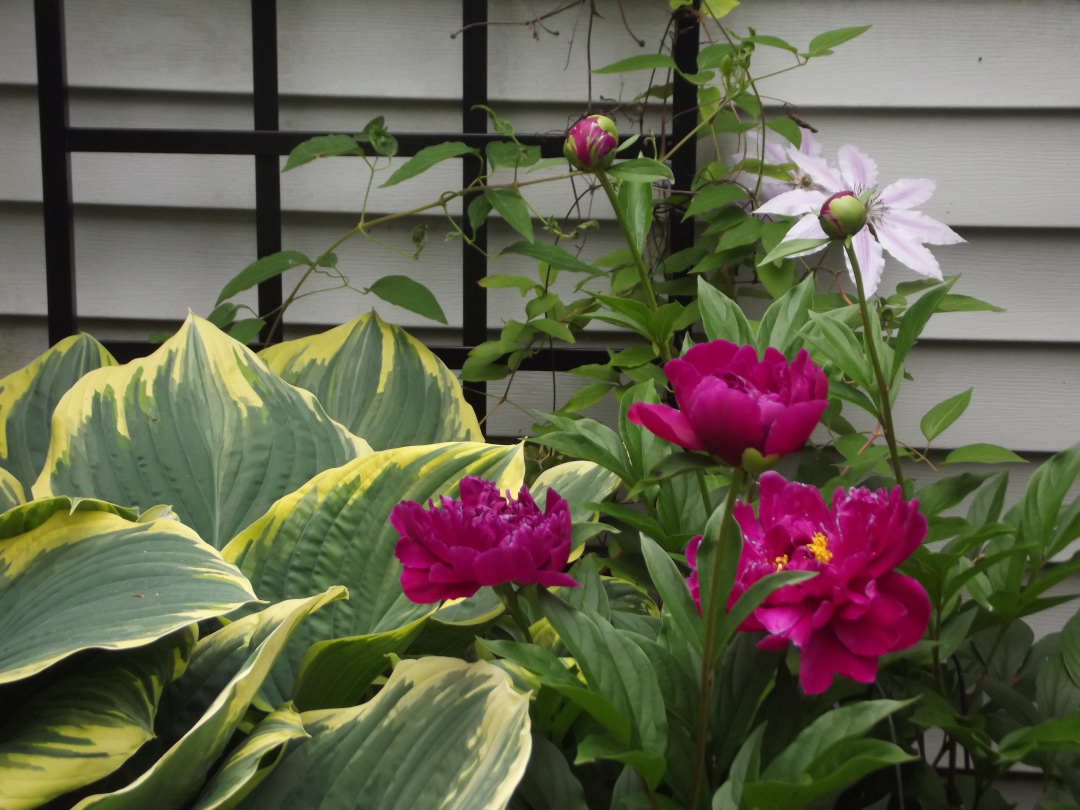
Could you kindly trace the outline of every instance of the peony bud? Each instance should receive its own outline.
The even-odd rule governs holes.
[[[592,172],[607,168],[613,162],[618,141],[618,135],[616,125],[611,119],[601,115],[590,115],[575,124],[568,130],[564,144],[564,155],[573,166],[581,170]]]
[[[819,222],[826,235],[833,239],[843,239],[854,235],[866,225],[867,213],[864,203],[850,191],[841,191],[828,198],[820,209]]]

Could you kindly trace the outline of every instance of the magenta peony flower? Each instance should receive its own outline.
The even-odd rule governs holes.
[[[581,170],[591,172],[607,168],[613,162],[618,141],[617,127],[610,118],[600,115],[591,115],[575,123],[567,132],[564,144],[564,155],[571,164]]]
[[[760,503],[757,518],[751,505],[739,502],[734,513],[745,539],[729,607],[756,581],[779,570],[805,570],[819,572],[812,580],[782,587],[773,593],[739,629],[769,634],[757,646],[777,650],[792,642],[801,651],[800,682],[805,694],[819,694],[828,688],[835,673],[866,684],[874,680],[880,655],[908,648],[920,640],[928,624],[931,608],[927,593],[917,581],[893,570],[918,548],[926,536],[928,524],[916,501],[904,502],[900,490],[837,489],[830,510],[816,488],[787,480],[773,471],[760,477]]]
[[[707,451],[733,466],[743,464],[745,451],[752,450],[773,461],[803,447],[827,406],[828,381],[822,370],[813,363],[804,349],[790,362],[778,351],[769,347],[760,361],[753,345],[737,346],[722,339],[692,347],[684,356],[665,363],[664,371],[673,386],[679,409],[657,404],[634,403],[627,412],[629,420],[686,449]]]
[[[567,502],[552,490],[548,491],[545,511],[541,513],[524,486],[515,500],[502,496],[494,483],[473,476],[460,480],[460,501],[442,495],[438,508],[430,500],[427,509],[415,501],[403,501],[393,508],[389,521],[400,534],[394,553],[404,567],[400,580],[406,597],[417,604],[475,595],[480,587],[514,582],[521,585],[577,586],[573,578],[563,573],[571,548],[571,521]]]

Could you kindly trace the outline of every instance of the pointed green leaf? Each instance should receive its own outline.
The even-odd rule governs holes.
[[[305,141],[293,148],[281,172],[285,172],[319,158],[346,155],[362,155],[363,151],[355,138],[345,135],[330,135],[316,136]]]
[[[746,190],[737,185],[725,183],[706,186],[695,194],[685,212],[684,218],[720,208],[731,203],[736,202],[746,197]]]
[[[943,466],[954,463],[985,463],[989,464],[1008,463],[1026,463],[1024,459],[1006,448],[997,445],[985,443],[977,443],[960,447],[950,452],[943,462]]]
[[[247,580],[189,528],[173,520],[162,519],[140,524],[104,511],[82,511],[71,514],[61,509],[30,530],[0,543],[0,684],[26,678],[78,651],[97,648],[119,650],[142,646],[197,621],[223,614],[256,599]],[[32,503],[13,511],[33,509]]]
[[[665,69],[678,70],[673,58],[665,54],[642,54],[617,61],[592,71],[593,73],[602,74],[628,72],[640,70],[648,70]]]
[[[250,264],[226,284],[215,303],[220,304],[238,293],[252,288],[263,282],[280,275],[286,271],[295,267],[312,264],[311,260],[305,255],[297,251],[288,250],[275,253],[261,258]]]
[[[531,213],[526,202],[519,191],[515,188],[487,188],[484,193],[486,198],[496,212],[502,216],[511,227],[523,236],[529,242],[534,241]]]
[[[556,270],[560,270],[587,274],[591,276],[604,275],[603,271],[579,260],[562,247],[543,242],[533,242],[517,242],[504,249],[500,255],[511,254],[525,255],[547,264]]]
[[[754,340],[753,330],[738,304],[707,282],[703,277],[699,276],[697,284],[702,323],[709,340],[723,339],[738,345],[753,344]]]
[[[465,400],[459,383],[447,366],[424,345],[399,327],[387,324],[372,312],[321,334],[282,343],[264,349],[260,355],[271,369],[287,382],[312,392],[330,416],[367,441],[375,450],[448,441],[482,441],[482,434],[472,407]]]
[[[955,422],[966,410],[970,402],[973,389],[969,389],[941,402],[933,407],[925,414],[920,423],[920,430],[929,443]]]
[[[319,475],[276,503],[266,514],[235,538],[222,553],[249,577],[257,594],[270,601],[307,596],[339,583],[349,588],[350,600],[317,613],[299,631],[262,691],[273,706],[290,698],[306,652],[313,643],[348,636],[372,635],[402,628],[430,612],[430,606],[413,604],[405,597],[400,585],[401,565],[393,554],[398,536],[388,519],[392,510],[403,499],[422,503],[441,494],[455,495],[459,479],[473,474],[495,481],[501,490],[518,491],[525,473],[522,447],[460,442],[417,446],[381,451]]]
[[[868,25],[864,26],[848,27],[828,31],[813,38],[810,43],[806,55],[812,57],[826,55],[832,53],[832,49],[863,34],[873,26]]]
[[[229,743],[268,672],[297,626],[312,612],[343,595],[343,589],[337,588],[307,599],[292,600],[273,605],[258,615],[274,626],[227,684],[193,728],[136,780],[121,790],[89,797],[76,805],[76,810],[99,808],[106,810],[177,810],[188,805],[202,787],[209,771]]]
[[[792,239],[794,240],[783,241],[765,255],[762,259],[757,262],[758,266],[764,265],[805,251],[812,251],[823,246],[828,243],[829,239]]]
[[[467,663],[456,659],[434,657],[400,662],[376,699],[360,707],[303,713],[302,720],[310,738],[291,745],[271,775],[238,806],[251,810],[444,810],[472,808],[504,810],[527,767],[531,744],[527,697],[513,690],[505,673],[486,662]]]
[[[209,781],[191,810],[226,810],[233,807],[260,784],[274,769],[291,741],[306,739],[310,736],[304,729],[299,713],[292,706],[286,705],[263,719],[231,754]]]
[[[391,275],[380,278],[371,285],[369,291],[387,302],[416,313],[443,324],[447,324],[446,317],[436,297],[426,286],[405,275]]]
[[[423,148],[415,155],[397,169],[381,187],[387,187],[392,186],[417,176],[442,161],[468,154],[480,155],[478,151],[461,142],[448,142]]]
[[[26,502],[26,496],[23,487],[17,478],[11,473],[0,467],[0,514],[16,506]]]
[[[329,418],[313,396],[282,381],[262,360],[205,320],[191,314],[180,331],[148,357],[118,367],[98,369],[82,378],[57,405],[46,466],[33,489],[36,498],[58,495],[91,496],[143,509],[169,503],[180,518],[216,548],[222,548],[235,534],[265,512],[274,501],[297,488],[315,474],[370,452],[366,443]]]
[[[814,283],[814,275],[809,275],[806,279],[771,304],[762,317],[758,328],[757,341],[759,347],[762,351],[770,345],[787,355],[792,355],[801,345],[800,332],[809,321],[813,301]]]
[[[0,733],[0,805],[8,810],[38,807],[56,797],[104,777],[113,772],[145,743],[154,738],[154,719],[162,689],[182,672],[197,637],[196,625],[190,625],[151,644],[137,649],[102,654],[71,674],[54,681],[20,707],[11,707]]]
[[[645,157],[640,157],[613,164],[607,171],[609,175],[625,183],[638,184],[645,184],[648,192],[651,205],[651,193],[650,184],[660,180],[666,180],[673,181],[674,177],[670,169],[664,164],[654,159]]]
[[[63,395],[87,372],[105,366],[113,366],[117,362],[92,336],[79,334],[62,340],[24,368],[0,379],[0,468],[10,473],[20,484],[24,493],[28,493],[44,466],[48,448],[52,413]]]

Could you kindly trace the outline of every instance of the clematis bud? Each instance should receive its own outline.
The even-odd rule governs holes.
[[[590,115],[575,124],[568,130],[564,144],[564,155],[573,166],[581,170],[592,172],[605,169],[613,162],[618,141],[617,125],[609,118],[601,115]]]
[[[867,210],[862,201],[850,191],[841,191],[828,198],[820,209],[819,220],[821,227],[831,239],[842,239],[854,235],[865,226],[867,218]]]

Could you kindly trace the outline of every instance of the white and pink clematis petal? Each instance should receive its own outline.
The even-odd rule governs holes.
[[[927,201],[933,194],[936,188],[935,181],[928,179],[899,179],[883,189],[878,196],[878,201],[887,208],[894,209],[910,209]]]
[[[758,207],[753,213],[789,216],[798,216],[812,212],[816,214],[827,198],[823,192],[803,189],[794,189],[778,196]]]
[[[832,167],[822,158],[803,153],[792,146],[787,149],[788,157],[804,172],[809,176],[830,195],[847,189],[839,171]]]
[[[881,246],[870,233],[868,228],[864,227],[851,239],[861,271],[865,294],[868,299],[876,292],[884,269],[884,260]],[[853,282],[855,281],[855,274],[850,261],[845,252],[845,260],[848,270]]]
[[[916,237],[901,226],[882,223],[875,226],[878,239],[883,247],[896,259],[917,273],[942,281],[942,274],[937,261],[930,251],[921,244]]]
[[[838,150],[838,158],[840,173],[845,183],[845,188],[852,191],[857,195],[868,189],[872,188],[877,185],[878,171],[876,162],[856,147],[847,143]]]
[[[888,228],[896,229],[901,228],[922,243],[938,245],[959,244],[966,241],[950,228],[937,220],[919,211],[901,210],[887,210],[880,218],[881,223]]]
[[[789,230],[782,241],[786,242],[798,239],[820,239],[825,240],[829,238],[821,228],[817,213],[812,213],[804,216]],[[809,255],[823,249],[825,244],[805,251],[789,255],[789,259]]]
[[[799,150],[802,154],[814,157],[820,156],[822,149],[821,145],[809,130],[801,127],[801,141]]]

